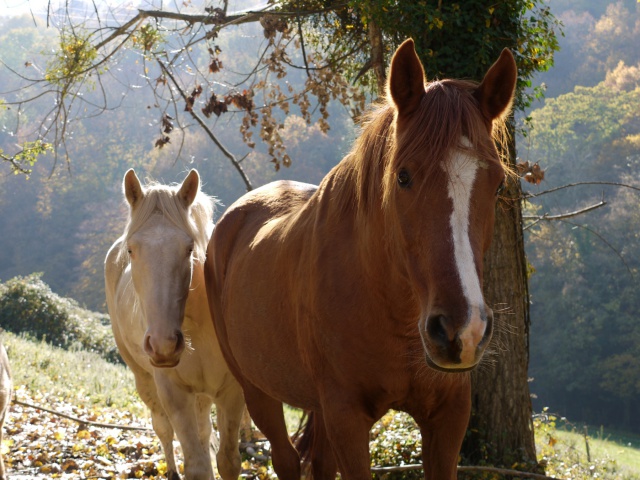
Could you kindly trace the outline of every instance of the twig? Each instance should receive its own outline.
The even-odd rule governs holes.
[[[564,185],[536,193],[526,193],[520,198],[525,199],[534,198],[546,194],[551,193],[567,188],[584,185],[602,185],[615,186],[627,188],[638,191],[640,191],[640,187],[636,187],[632,185],[627,184],[618,182],[594,181],[587,181],[585,182],[578,182]]]
[[[220,141],[202,119],[194,112],[193,108],[188,111],[191,115],[219,149],[229,160],[239,173],[245,185],[247,191],[251,191],[253,187],[249,179],[244,170],[236,158]],[[184,100],[187,101],[187,96],[180,86],[175,78],[165,64],[157,57],[157,62],[164,74],[169,78]]]
[[[556,480],[555,477],[550,477],[545,475],[509,469],[484,466],[458,466],[457,468],[458,472],[486,472],[512,476],[516,475],[522,478],[527,478],[537,480]],[[371,467],[371,473],[386,473],[422,469],[422,465],[416,464],[411,465],[407,465],[387,467]]]
[[[585,225],[578,224],[562,219],[561,222],[564,222],[575,227],[581,228],[586,230],[597,237],[610,249],[614,252],[623,263],[631,276],[633,277],[635,276],[631,268],[624,258],[621,252],[620,252],[608,241],[604,237],[594,230]]]
[[[587,460],[590,464],[591,463],[590,446],[589,447],[588,436],[588,429],[587,425],[584,425],[583,438],[584,436],[586,451],[587,456]]]
[[[535,224],[539,221],[544,220],[552,221],[553,220],[559,220],[574,217],[587,212],[594,210],[603,206],[607,204],[607,202],[603,200],[598,203],[584,208],[579,210],[574,211],[556,215],[542,214],[544,215],[523,215],[522,219],[529,220],[536,220]],[[528,225],[525,230],[530,227]]]
[[[300,17],[297,17],[298,30],[298,34],[300,39],[301,50],[306,72],[308,78],[311,78],[311,75],[309,69],[305,47],[304,39]]]
[[[80,423],[102,428],[112,428],[124,430],[153,431],[151,428],[145,427],[139,427],[124,425],[120,425],[101,423],[79,418],[50,409],[19,400],[14,397],[13,403],[31,408],[40,410]]]

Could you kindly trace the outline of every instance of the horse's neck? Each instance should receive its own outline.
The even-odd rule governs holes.
[[[383,213],[381,208],[371,208],[366,212],[359,210],[354,197],[351,202],[336,202],[335,198],[346,192],[337,190],[344,188],[337,177],[323,182],[314,196],[296,218],[298,223],[293,230],[298,237],[292,243],[302,248],[292,270],[291,287],[300,291],[300,298],[312,298],[319,304],[328,303],[327,295],[335,295],[337,290],[350,299],[358,296],[358,303],[367,305],[370,311],[380,315],[389,315],[414,318],[417,306],[410,299],[412,288],[406,272],[401,271],[396,256],[399,252],[393,250],[387,242],[387,234],[384,230]],[[342,272],[339,278],[331,277],[332,272]],[[405,299],[401,305],[397,303],[398,298]],[[388,311],[391,305],[394,312]],[[326,284],[328,277],[330,285]]]
[[[346,175],[340,169],[334,169],[329,173],[320,186],[317,193],[310,201],[306,212],[302,212],[306,218],[301,219],[306,225],[298,230],[306,237],[303,243],[316,251],[324,251],[331,250],[341,252],[345,259],[351,259],[351,263],[366,271],[377,268],[390,276],[395,268],[389,254],[389,246],[385,243],[388,238],[384,229],[382,209],[378,206],[359,207],[358,193],[350,175]],[[320,242],[331,245],[327,248],[317,248]],[[380,202],[379,198],[370,201]]]

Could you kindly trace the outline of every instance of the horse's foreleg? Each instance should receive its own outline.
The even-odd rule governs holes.
[[[136,388],[140,397],[149,409],[151,414],[153,428],[158,437],[163,449],[167,466],[167,475],[170,480],[179,479],[178,471],[175,460],[173,445],[174,431],[168,416],[167,416],[160,400],[158,394],[153,378],[145,372],[145,373],[134,372]]]
[[[201,442],[196,409],[196,394],[180,389],[161,373],[157,373],[155,378],[159,396],[165,410],[171,421],[183,451],[185,475],[188,480],[214,480],[208,439],[205,445]],[[211,419],[208,415],[204,421],[211,423]],[[208,426],[209,432],[212,426]]]
[[[325,429],[328,443],[332,446],[334,455],[342,478],[346,480],[371,480],[369,442],[369,432],[374,422],[372,418],[364,412],[357,403],[345,402],[329,398],[322,402]],[[317,468],[314,464],[314,473]]]
[[[284,417],[282,402],[274,399],[252,385],[246,381],[243,388],[248,409],[255,424],[271,443],[272,451],[272,463],[279,480],[299,480],[301,468],[299,455],[291,442],[288,434]]]
[[[451,389],[445,396],[441,397],[438,405],[429,409],[421,408],[409,413],[413,416],[420,428],[422,437],[422,456],[425,479],[430,480],[455,480],[457,476],[457,464],[460,450],[468,424],[471,406],[470,389],[470,384],[462,382],[459,388]]]
[[[212,458],[219,450],[219,442],[217,434],[213,429],[212,422],[208,420],[211,418],[211,407],[213,402],[209,396],[201,394],[196,396],[196,421],[199,427],[198,432],[200,440],[204,448],[209,448]]]
[[[215,471],[216,466],[213,460],[219,449],[219,442],[217,437],[217,433],[213,431],[211,419],[211,409],[213,402],[209,396],[205,395],[197,395],[195,408],[196,416],[196,423],[198,426],[198,434],[202,448],[209,451],[209,456],[212,461],[212,468]]]
[[[311,447],[310,457],[312,468],[313,480],[335,480],[338,468],[335,457],[333,453],[333,449],[328,438],[323,417],[321,413],[315,412],[313,418],[314,425],[313,430],[312,449]]]
[[[175,458],[173,445],[174,431],[169,418],[161,408],[157,410],[151,410],[151,415],[153,428],[157,435],[161,443],[167,465],[167,478],[170,480],[180,480],[176,463]]]
[[[217,423],[220,436],[220,448],[217,454],[217,461],[218,471],[224,480],[235,480],[239,477],[241,470],[241,459],[239,449],[239,435],[240,427],[245,405],[244,396],[239,384],[235,382],[224,390],[216,401]]]

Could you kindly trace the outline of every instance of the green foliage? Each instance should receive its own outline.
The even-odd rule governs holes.
[[[81,34],[78,30],[72,31],[63,31],[60,33],[59,48],[49,62],[44,76],[45,80],[52,84],[65,88],[71,83],[77,81],[90,71],[94,62],[97,57],[97,51],[90,40],[90,36]]]
[[[12,172],[16,175],[23,174],[28,177],[32,172],[31,167],[35,164],[39,157],[47,152],[52,150],[52,145],[46,142],[39,140],[28,142],[24,142],[20,151],[13,155],[7,155],[0,147],[0,159],[10,164]]]
[[[566,419],[550,414],[546,408],[542,413],[534,416],[533,426],[535,431],[537,458],[548,476],[576,480],[599,478],[607,480],[640,480],[640,470],[638,466],[640,454],[637,449],[627,446],[628,440],[624,440],[624,444],[605,436],[601,429],[595,438],[586,434],[584,429],[578,428]],[[390,411],[372,428],[370,440],[371,462],[372,466],[395,466],[411,464],[421,464],[421,436],[417,426],[410,416],[402,412]],[[423,479],[423,470],[417,469],[400,472],[384,473],[384,480]],[[494,473],[486,472],[464,473],[464,478],[491,479],[500,479],[504,477]],[[513,469],[527,469],[517,463],[509,466]],[[590,446],[590,454],[585,450]]]
[[[132,36],[131,40],[135,48],[140,49],[144,54],[151,52],[159,46],[163,41],[163,37],[159,30],[149,23],[148,23],[140,27]]]
[[[53,345],[67,349],[82,349],[97,353],[109,361],[118,362],[119,358],[107,316],[81,309],[75,301],[56,295],[41,279],[41,274],[33,274],[26,277],[16,277],[0,285],[0,326],[8,331],[18,334],[25,334],[39,340],[43,340]]]
[[[390,55],[405,38],[413,38],[429,79],[451,77],[481,80],[488,67],[496,60],[503,48],[510,48],[515,54],[519,70],[517,108],[525,108],[534,97],[525,90],[531,86],[531,78],[536,72],[545,71],[553,65],[553,55],[559,48],[556,33],[560,25],[544,2],[536,0],[513,0],[505,2],[489,2],[485,0],[463,0],[452,2],[429,0],[394,2],[389,0],[351,1],[345,12],[338,10],[309,21],[312,43],[323,48],[329,59],[348,58],[344,65],[349,76],[355,77],[360,67],[368,61],[369,50],[366,46],[369,23],[374,22],[383,32],[386,55]],[[376,82],[370,75],[359,78],[362,84],[372,89]],[[298,4],[292,5],[285,3],[283,8],[299,8]],[[333,5],[331,1],[322,3],[326,6]],[[322,34],[313,35],[314,28]]]
[[[530,279],[532,326],[530,375],[534,378],[532,391],[555,410],[583,421],[613,425],[633,431],[640,431],[639,413],[640,327],[637,321],[640,262],[640,198],[637,190],[602,185],[595,190],[585,187],[567,189],[536,198],[537,215],[571,212],[604,199],[608,205],[585,215],[554,223],[539,222],[528,230],[528,257],[537,272]],[[640,167],[640,124],[636,113],[640,110],[640,70],[619,63],[600,83],[592,87],[575,87],[572,92],[547,100],[545,106],[531,113],[533,129],[529,136],[527,153],[530,161],[539,162],[547,172],[546,188],[585,181],[623,182],[638,190],[637,172]]]
[[[640,473],[624,467],[615,457],[622,447],[610,441],[607,450],[600,448],[604,442],[600,439],[592,439],[584,429],[579,430],[564,418],[545,412],[534,417],[534,426],[536,433],[536,447],[538,454],[538,459],[545,468],[547,475],[556,478],[585,479],[598,478],[608,480],[636,480],[640,477]]]
[[[502,2],[488,2],[484,0],[469,0],[454,2],[421,1],[408,3],[405,8],[397,8],[393,2],[374,2],[372,16],[392,37],[396,43],[407,37],[415,38],[417,50],[424,63],[428,78],[454,77],[481,80],[488,67],[496,59],[503,48],[510,48],[516,56],[519,76],[517,106],[521,108],[529,104],[530,98],[523,93],[530,84],[530,80],[535,72],[547,70],[553,63],[553,54],[559,48],[554,29],[558,28],[558,23],[544,2],[521,0]]]
[[[540,161],[547,165],[553,164],[553,181],[558,182],[574,177],[578,171],[582,174],[589,173],[599,180],[612,179],[620,175],[620,168],[624,169],[624,164],[612,165],[607,158],[612,149],[626,142],[634,142],[634,136],[640,133],[636,120],[640,105],[640,89],[618,90],[603,82],[593,87],[575,87],[573,92],[548,100],[544,107],[532,112],[531,121],[534,127],[530,135],[530,140],[532,147],[531,161]]]
[[[370,438],[371,466],[394,466],[416,464],[421,464],[422,442],[420,431],[414,420],[407,414],[391,410],[379,421],[372,427]],[[423,478],[422,470],[409,470],[402,472],[394,472],[385,474],[384,479],[389,480],[410,480]]]

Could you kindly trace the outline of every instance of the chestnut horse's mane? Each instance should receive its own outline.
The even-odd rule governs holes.
[[[396,120],[396,111],[390,98],[370,110],[362,117],[361,132],[350,152],[332,172],[333,176],[351,180],[338,195],[345,207],[356,204],[361,214],[385,205],[396,183],[396,175],[404,160],[411,158],[418,160],[423,170],[421,174],[422,184],[414,186],[420,191],[441,179],[445,172],[440,166],[455,149],[469,149],[480,162],[494,163],[500,159],[494,143],[503,144],[507,134],[504,117],[494,120],[491,135],[487,135],[488,120],[483,117],[473,93],[478,86],[476,82],[449,79],[425,84],[425,94],[409,119],[404,119],[402,138],[396,138],[395,132]],[[467,137],[469,146],[459,144],[462,137]]]
[[[135,209],[129,209],[129,215],[120,248],[119,258],[126,258],[127,245],[126,240],[137,231],[156,213],[160,213],[177,227],[186,232],[194,241],[193,258],[199,263],[203,263],[206,256],[206,250],[213,227],[213,217],[217,201],[200,190],[190,207],[186,208],[177,194],[181,185],[165,185],[157,183],[150,183],[144,187],[144,195]]]

